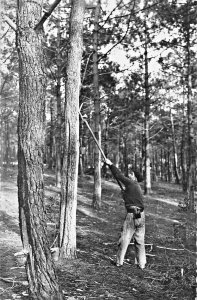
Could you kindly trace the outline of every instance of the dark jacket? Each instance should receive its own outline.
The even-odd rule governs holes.
[[[113,165],[110,165],[110,168],[115,178],[117,178],[125,187],[125,189],[123,193],[123,200],[124,198],[126,208],[130,206],[131,205],[136,206],[140,208],[144,209],[143,196],[141,188],[139,184],[135,181],[123,175],[120,170]]]

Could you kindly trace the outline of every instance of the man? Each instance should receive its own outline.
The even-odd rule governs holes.
[[[144,243],[145,231],[145,219],[143,198],[142,191],[135,177],[135,174],[130,169],[128,177],[124,176],[119,169],[115,167],[109,159],[106,159],[105,163],[108,165],[112,173],[116,179],[122,183],[125,187],[123,193],[123,197],[127,213],[125,220],[123,224],[123,228],[120,239],[118,244],[119,248],[117,253],[116,264],[118,266],[123,266],[124,259],[127,249],[132,237],[134,238],[135,254],[135,262],[141,269],[145,269],[146,260],[145,247]]]

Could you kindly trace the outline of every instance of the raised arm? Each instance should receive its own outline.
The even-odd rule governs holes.
[[[129,182],[130,182],[130,179],[123,175],[121,171],[113,165],[113,163],[108,159],[106,159],[105,162],[109,167],[115,178],[116,178],[125,185]]]

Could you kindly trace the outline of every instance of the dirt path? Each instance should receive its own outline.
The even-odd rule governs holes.
[[[22,246],[21,243],[19,228],[18,223],[18,205],[17,194],[16,175],[16,171],[7,171],[9,172],[4,172],[1,184],[0,195],[0,274],[1,278],[10,278],[10,282],[17,278],[21,278],[21,272],[19,276],[19,272],[22,270],[14,267],[17,267],[14,257],[14,253],[20,251]],[[0,282],[0,299],[13,299],[16,295],[12,290],[14,283],[8,283],[1,279]]]
[[[158,184],[154,186],[152,196],[145,197],[146,211],[146,244],[153,244],[153,248],[147,245],[147,257],[148,263],[145,271],[138,270],[134,265],[134,253],[132,243],[129,247],[126,257],[125,263],[122,268],[115,267],[112,263],[115,258],[117,247],[117,242],[125,214],[124,206],[117,185],[112,182],[103,182],[102,207],[99,212],[93,211],[91,207],[93,186],[93,181],[91,177],[79,178],[77,221],[77,250],[78,258],[74,261],[67,262],[63,265],[56,265],[60,283],[64,292],[65,299],[75,300],[108,299],[125,299],[131,300],[135,299],[146,300],[170,299],[193,300],[195,293],[195,215],[182,212],[178,210],[178,202],[184,197],[178,185]],[[18,224],[18,212],[16,178],[16,172],[11,171],[4,175],[1,190],[0,213],[0,255],[1,259],[0,288],[0,299],[29,299],[26,292],[27,287],[14,281],[25,281],[25,268],[18,268],[14,259],[13,254],[21,249],[21,245]],[[46,205],[49,224],[54,224],[58,222],[59,202],[58,190],[54,185],[54,177],[51,173],[46,178]],[[178,224],[185,223],[187,238],[184,244],[182,239],[174,239],[174,223]],[[49,234],[52,244],[56,233],[52,225]],[[11,278],[12,283],[4,282],[1,278]]]
[[[19,234],[18,217],[18,208],[17,191],[16,178],[15,173],[14,175],[10,175],[6,176],[6,180],[1,183],[0,204],[0,224],[1,232],[0,243],[1,245],[6,247],[7,248],[14,248],[18,249],[21,247],[21,243]]]

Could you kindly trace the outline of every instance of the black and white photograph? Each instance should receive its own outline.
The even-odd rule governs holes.
[[[197,0],[0,0],[0,300],[197,300],[197,97]]]

